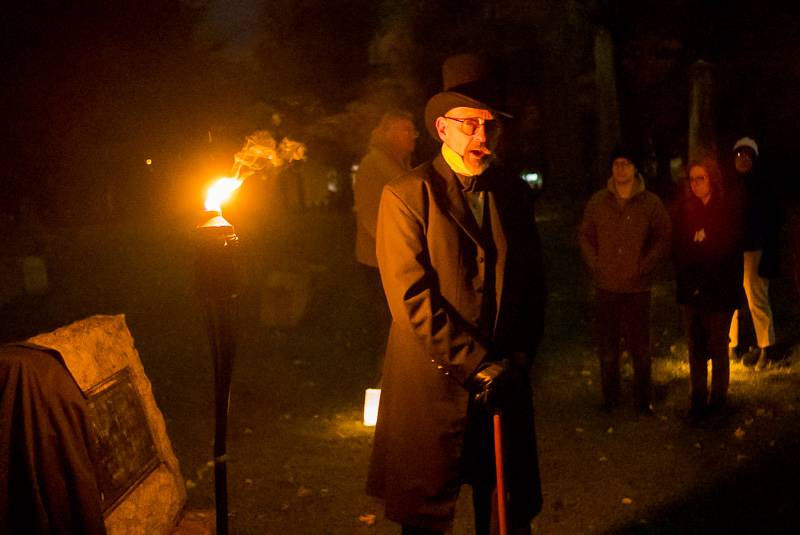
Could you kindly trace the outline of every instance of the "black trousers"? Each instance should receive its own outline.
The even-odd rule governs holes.
[[[364,264],[358,264],[359,273],[363,280],[365,298],[363,314],[365,321],[363,327],[369,331],[368,339],[378,340],[375,351],[374,372],[374,378],[370,387],[380,388],[382,381],[383,364],[391,321],[391,316],[381,281],[378,269]]]
[[[634,374],[633,390],[635,403],[640,408],[648,407],[651,400],[651,365],[649,332],[651,295],[649,291],[633,293],[619,293],[596,289],[596,311],[603,400],[606,405],[616,405],[619,401],[621,391],[620,380],[620,356],[624,345],[632,359]]]
[[[497,535],[496,477],[495,466],[494,443],[493,410],[470,400],[464,437],[463,460],[463,482],[471,486],[474,517],[475,535]],[[507,503],[507,510],[509,533],[515,535],[531,535],[529,520],[515,519],[513,503]],[[445,532],[403,524],[401,535],[440,535]]]
[[[708,402],[713,406],[720,406],[725,404],[729,384],[728,329],[732,310],[718,311],[704,311],[695,307],[684,306],[684,310],[688,343],[691,384],[691,403],[693,408],[704,408]],[[712,361],[711,395],[709,400],[708,379],[708,360]]]

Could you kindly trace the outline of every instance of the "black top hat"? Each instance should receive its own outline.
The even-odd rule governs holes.
[[[484,55],[476,53],[464,53],[448,57],[442,65],[443,91],[432,96],[427,103],[425,111],[425,125],[430,135],[436,140],[440,139],[435,127],[435,122],[438,117],[443,116],[451,109],[458,107],[469,107],[489,110],[496,114],[511,117],[510,113],[499,110],[500,93],[496,78],[489,75],[488,61]]]

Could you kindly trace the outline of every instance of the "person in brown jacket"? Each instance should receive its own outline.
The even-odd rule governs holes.
[[[415,147],[418,134],[411,113],[404,111],[394,110],[384,113],[378,124],[371,133],[367,153],[359,163],[353,182],[354,198],[354,209],[357,225],[355,248],[355,258],[360,263],[375,269],[378,265],[375,250],[375,239],[378,210],[382,189],[386,184],[411,170],[411,157]]]
[[[579,244],[584,259],[591,273],[594,285],[603,401],[603,408],[609,409],[617,405],[621,394],[619,365],[623,337],[634,368],[634,397],[637,408],[647,414],[652,413],[651,396],[651,371],[649,329],[652,275],[657,265],[669,254],[671,227],[669,215],[660,199],[653,193],[646,191],[643,178],[638,171],[634,152],[620,146],[611,154],[612,175],[606,187],[593,195],[586,205],[579,231]]]
[[[476,534],[489,535],[492,524],[492,495],[495,485],[491,414],[502,409],[505,473],[510,534],[530,535],[530,520],[542,509],[533,415],[530,367],[543,329],[545,298],[541,248],[535,221],[532,190],[519,177],[505,174],[491,164],[500,133],[497,103],[487,78],[476,77],[486,63],[478,56],[469,54],[450,57],[443,66],[445,91],[435,94],[426,105],[425,125],[431,135],[442,143],[441,152],[431,161],[384,187],[378,216],[377,259],[392,318],[383,375],[382,393],[367,483],[367,493],[384,501],[386,518],[401,524],[403,535],[441,534],[451,529],[461,484],[472,485]]]
[[[411,158],[418,135],[411,113],[400,110],[391,110],[384,113],[376,127],[371,132],[367,154],[361,160],[356,171],[353,184],[356,224],[355,255],[367,298],[363,310],[364,326],[375,333],[376,340],[385,339],[388,329],[390,316],[377,267],[375,235],[380,198],[383,187],[392,180],[401,176],[411,170]],[[375,379],[372,386],[380,388],[381,380],[380,370],[386,345],[377,350]]]

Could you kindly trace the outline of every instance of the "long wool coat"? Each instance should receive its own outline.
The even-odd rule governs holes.
[[[531,190],[524,182],[486,170],[493,189],[485,195],[491,231],[482,233],[462,195],[460,182],[440,156],[390,184],[383,191],[378,220],[377,253],[382,280],[393,318],[384,367],[381,399],[367,486],[368,493],[385,500],[387,519],[443,531],[451,525],[460,486],[465,476],[462,453],[469,398],[466,382],[483,362],[517,353],[524,355],[527,366],[518,368],[513,398],[506,403],[503,414],[506,484],[511,496],[509,506],[513,519],[529,520],[542,508],[530,384],[528,370],[543,328],[546,295],[539,238],[535,223]]]

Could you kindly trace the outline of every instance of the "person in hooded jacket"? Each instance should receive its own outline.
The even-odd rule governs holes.
[[[683,307],[688,341],[691,391],[690,420],[699,420],[711,411],[717,411],[725,405],[729,383],[729,361],[727,352],[729,320],[742,298],[742,212],[739,198],[726,193],[718,163],[712,158],[706,157],[690,163],[686,187],[672,213],[673,231],[673,259],[675,268],[677,301]],[[708,363],[710,359],[712,366],[710,398],[708,386]]]
[[[620,376],[620,360],[623,338],[634,368],[633,390],[636,407],[641,412],[648,415],[653,413],[651,401],[650,310],[653,271],[668,254],[670,245],[670,218],[661,200],[654,194],[645,189],[644,179],[639,172],[635,153],[623,145],[613,151],[610,158],[612,173],[606,188],[595,193],[586,204],[578,235],[578,240],[583,258],[591,273],[594,285],[603,403],[602,407],[607,410],[618,405],[621,393]]]

